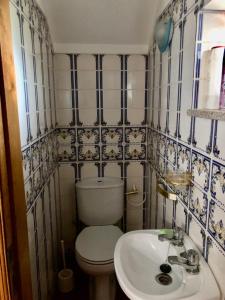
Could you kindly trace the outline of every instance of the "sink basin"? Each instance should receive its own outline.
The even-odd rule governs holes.
[[[160,265],[164,263],[169,264],[167,260],[168,255],[178,255],[184,251],[184,247],[177,247],[166,241],[158,241],[159,230],[139,230],[124,234],[117,242],[114,255],[114,260],[116,275],[120,285],[127,297],[132,300],[166,300],[174,299],[201,300],[217,300],[221,299],[220,292],[215,279],[208,265],[200,253],[200,272],[197,274],[190,274],[181,266],[175,265],[171,265],[172,270],[167,276],[160,271]],[[193,249],[198,250],[192,240],[186,234],[184,240],[185,250]],[[157,280],[157,275],[159,275]]]

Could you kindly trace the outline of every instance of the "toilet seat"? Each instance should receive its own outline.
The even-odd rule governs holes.
[[[78,254],[80,253],[76,252],[76,257],[83,261],[84,262],[91,265],[106,265],[113,264],[114,262],[114,260],[113,259],[105,261],[95,261],[89,260],[85,258]]]
[[[113,263],[114,251],[117,240],[121,237],[123,233],[118,227],[111,225],[104,226],[91,226],[87,227],[81,231],[76,240],[75,247],[77,255],[85,262],[89,264],[96,265],[104,265]]]

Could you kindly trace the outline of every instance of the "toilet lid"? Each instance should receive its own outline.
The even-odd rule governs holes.
[[[91,226],[87,227],[81,231],[76,240],[75,246],[76,250],[80,256],[87,260],[97,262],[101,262],[105,261],[112,260],[114,256],[114,251],[117,240],[121,237],[123,233],[118,227],[111,225],[105,226]]]

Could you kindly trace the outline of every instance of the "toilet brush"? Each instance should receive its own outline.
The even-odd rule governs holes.
[[[61,240],[61,247],[62,257],[63,265],[63,269],[66,269],[66,264],[65,253],[65,249],[64,240]]]
[[[66,266],[65,249],[64,240],[61,240],[61,250],[62,256],[63,268],[58,274],[58,282],[59,290],[63,293],[67,293],[73,290],[74,286],[74,275],[72,270],[67,268]]]

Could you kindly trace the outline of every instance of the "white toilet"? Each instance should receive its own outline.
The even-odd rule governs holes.
[[[79,220],[88,226],[82,230],[78,236],[75,243],[75,251],[78,264],[83,271],[90,275],[90,298],[94,300],[115,300],[115,285],[114,264],[113,259],[116,242],[123,233],[118,226],[111,225],[118,222],[123,217],[123,181],[119,178],[105,177],[103,178],[87,178],[82,180],[76,184],[77,194],[77,203]]]

